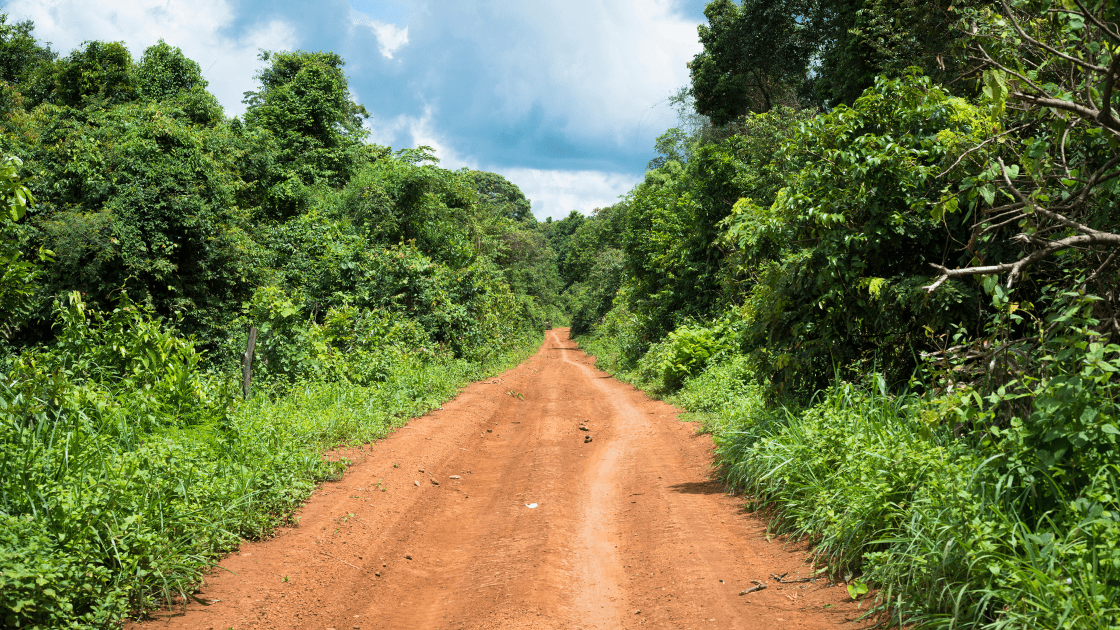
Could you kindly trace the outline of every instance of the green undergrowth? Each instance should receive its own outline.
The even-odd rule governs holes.
[[[474,362],[445,353],[395,351],[374,382],[359,383],[346,379],[261,382],[248,402],[234,396],[234,379],[202,371],[193,344],[136,306],[124,303],[111,313],[86,312],[77,298],[60,310],[57,346],[27,351],[8,360],[0,387],[0,625],[7,628],[113,628],[127,616],[188,597],[206,569],[243,541],[264,538],[289,519],[321,481],[338,478],[349,463],[323,457],[326,449],[369,442],[451,398],[467,383],[516,365],[539,346],[540,334],[526,332]]]
[[[596,334],[580,339],[581,345],[617,376],[694,413],[717,444],[715,467],[725,481],[748,497],[748,507],[770,515],[770,532],[813,542],[816,560],[859,592],[860,584],[870,587],[868,611],[888,624],[936,628],[1120,628],[1120,413],[1120,347],[1105,345],[1087,329],[1074,326],[1047,342],[1040,369],[985,395],[966,387],[938,396],[889,391],[883,378],[874,374],[857,383],[837,382],[803,405],[769,402],[746,357],[735,353],[717,354],[699,366],[677,389],[667,386],[664,367],[675,353],[671,336],[647,349],[637,360],[627,359],[625,337]]]

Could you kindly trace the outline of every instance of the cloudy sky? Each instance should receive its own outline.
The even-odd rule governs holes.
[[[467,167],[501,173],[519,186],[533,202],[534,215],[542,219],[611,204],[640,180],[657,136],[676,122],[665,98],[689,81],[685,65],[699,49],[695,27],[704,20],[702,0],[175,0],[0,0],[12,20],[32,19],[37,37],[64,55],[87,40],[125,41],[135,58],[161,37],[198,62],[229,116],[243,113],[242,93],[254,87],[258,50],[332,50],[344,56],[354,98],[368,108],[373,141],[395,147],[433,146],[446,168]]]

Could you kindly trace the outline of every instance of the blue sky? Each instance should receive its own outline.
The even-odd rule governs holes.
[[[257,50],[332,50],[344,56],[354,98],[369,109],[371,140],[398,148],[425,144],[435,147],[444,167],[466,167],[499,172],[521,187],[532,202],[535,216],[560,218],[573,209],[583,212],[612,203],[640,180],[657,136],[676,122],[665,98],[689,81],[685,65],[699,49],[695,27],[703,21],[704,0],[416,1],[412,0],[8,0],[4,9],[14,20],[34,19],[37,36],[64,54],[88,39],[124,41],[136,57],[161,37],[197,61],[229,115],[242,113],[242,92],[253,89]]]

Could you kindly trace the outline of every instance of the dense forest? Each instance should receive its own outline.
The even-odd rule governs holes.
[[[319,482],[339,475],[347,462],[323,459],[326,449],[372,440],[454,396],[462,385],[517,363],[536,348],[547,323],[562,325],[568,240],[580,216],[538,224],[519,188],[496,173],[442,169],[429,147],[393,149],[368,142],[364,108],[351,99],[342,57],[328,52],[263,52],[256,85],[247,87],[244,116],[226,117],[195,62],[161,40],[135,60],[123,43],[90,41],[63,57],[36,39],[33,24],[0,17],[0,196],[0,500],[0,626],[16,628],[107,627],[169,601],[189,598],[202,573],[243,539],[260,538],[286,522]],[[243,390],[242,357],[252,329],[256,339],[249,388]]]
[[[659,137],[644,180],[614,205],[538,224],[517,185],[492,172],[442,169],[429,147],[394,149],[367,142],[364,107],[350,99],[343,59],[329,52],[268,52],[240,117],[225,116],[194,61],[161,41],[135,60],[122,43],[90,42],[64,56],[35,39],[33,24],[0,18],[0,195],[0,595],[0,615],[7,627],[108,627],[171,599],[187,599],[204,570],[243,539],[267,536],[323,481],[346,466],[320,457],[330,447],[369,441],[454,395],[458,386],[525,358],[547,324],[567,324],[603,368],[696,414],[717,444],[718,473],[769,519],[772,532],[810,541],[819,564],[883,623],[944,628],[1120,628],[1120,210],[1120,5],[1072,0],[711,0],[687,87],[671,97],[680,123]],[[241,362],[251,327],[258,331],[251,392],[241,390]]]
[[[662,135],[644,180],[622,200],[576,228],[580,279],[567,296],[574,332],[611,372],[696,413],[716,442],[720,474],[770,518],[771,531],[811,541],[822,570],[846,581],[851,597],[867,599],[869,614],[888,624],[952,628],[1120,628],[1120,295],[1120,93],[1120,5],[1109,2],[1022,0],[940,2],[712,0],[699,31],[703,49],[690,63],[691,85],[674,96],[681,124]]]

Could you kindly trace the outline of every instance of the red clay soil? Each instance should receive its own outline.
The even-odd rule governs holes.
[[[765,521],[742,510],[743,499],[729,496],[711,474],[712,439],[696,433],[697,424],[678,421],[679,409],[655,400],[593,368],[593,360],[568,340],[566,329],[555,329],[531,359],[496,378],[470,386],[444,408],[416,420],[384,440],[349,453],[356,462],[341,481],[324,484],[300,513],[299,524],[264,542],[246,543],[207,578],[198,595],[208,606],[193,604],[132,628],[275,629],[476,629],[765,628],[798,629],[851,628],[861,612],[843,587],[825,581],[779,584],[770,574],[788,574],[787,579],[812,576],[804,551],[765,538]],[[767,584],[765,590],[744,594],[754,580]]]

